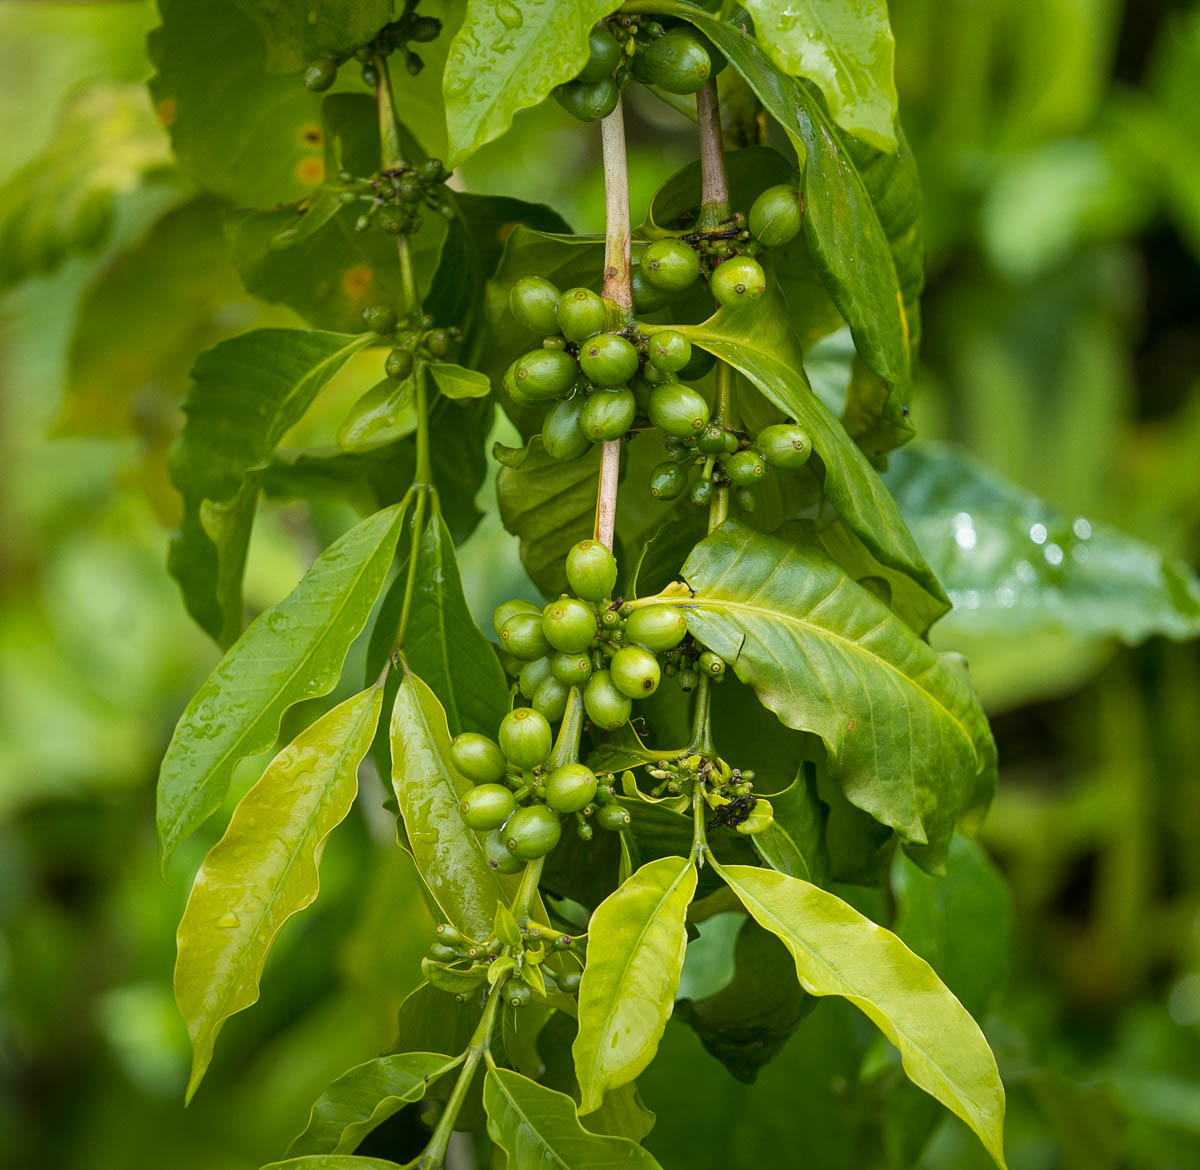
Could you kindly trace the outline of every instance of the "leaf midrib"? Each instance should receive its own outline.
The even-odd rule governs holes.
[[[341,771],[346,759],[356,754],[357,744],[356,736],[366,712],[372,709],[371,691],[367,695],[362,709],[354,720],[351,731],[331,756],[330,779],[315,786],[321,791],[297,839],[297,846],[291,851],[285,864],[277,874],[268,896],[263,902],[260,913],[252,917],[254,928],[249,937],[256,939],[260,937],[260,929],[280,900],[287,888],[286,884],[303,852],[303,846],[311,840],[314,828],[321,815],[331,804],[330,797],[339,786],[339,781],[344,780]],[[230,981],[219,994],[218,1005],[223,1014],[218,1017],[218,1022],[228,1018],[230,1013],[223,1013],[233,991],[234,982]],[[268,952],[281,924],[266,940],[262,953]],[[309,902],[297,907],[293,914],[311,904],[319,891],[319,874],[313,897]],[[329,835],[346,814],[344,814],[320,839]],[[255,787],[266,779],[266,774]]]
[[[919,694],[925,696],[931,705],[941,710],[966,741],[977,766],[979,761],[974,739],[964,723],[935,695],[893,664],[863,647],[861,643],[787,612],[730,599],[705,599],[697,596],[679,604],[681,608],[704,609],[719,612],[720,608],[738,610],[758,615],[760,619],[774,624],[782,619],[783,623],[797,626],[809,632],[810,636],[821,637],[840,643],[859,655],[879,665],[901,680]],[[724,579],[727,569],[718,580]]]
[[[500,1077],[493,1072],[493,1079],[512,1112],[516,1114],[523,1126],[533,1133],[541,1146],[553,1157],[555,1165],[565,1170],[571,1170],[570,1165],[561,1158],[556,1150],[543,1135],[530,1116],[523,1110]]]

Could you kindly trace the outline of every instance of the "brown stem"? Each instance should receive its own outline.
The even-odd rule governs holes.
[[[718,96],[715,78],[710,77],[696,96],[702,173],[701,211],[698,226],[701,230],[710,230],[728,218],[730,213],[728,182],[725,164]]]

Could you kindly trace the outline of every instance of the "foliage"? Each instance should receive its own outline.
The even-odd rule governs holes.
[[[87,459],[57,457],[49,491],[15,471],[49,551],[16,526],[17,580],[41,584],[0,626],[0,654],[20,670],[0,744],[14,780],[0,794],[22,835],[6,920],[21,1054],[64,1051],[48,995],[86,920],[83,955],[120,936],[124,979],[92,1005],[109,1069],[67,1070],[81,1120],[59,1134],[15,1127],[18,1158],[85,1165],[346,1166],[493,1164],[593,1166],[784,1165],[901,1167],[1200,1165],[1191,1110],[1195,960],[1177,923],[1200,885],[1188,845],[1197,671],[1186,646],[1200,625],[1194,542],[1195,363],[1165,324],[1152,358],[1133,348],[1127,239],[1170,229],[1193,241],[1197,214],[1186,117],[1196,20],[1165,20],[1141,90],[1104,94],[1112,16],[1053,7],[1065,59],[1048,58],[1028,17],[962,5],[951,22],[913,1],[857,5],[546,4],[531,0],[467,5],[159,0],[157,13],[78,14],[52,31],[13,13],[23,44],[130,43],[148,24],[154,128],[128,50],[99,66],[73,47],[81,84],[46,95],[45,149],[15,153],[0,195],[0,272],[68,386],[55,426]],[[159,773],[159,850],[168,876],[195,871],[190,897],[156,884],[135,791],[185,704]],[[52,877],[63,867],[104,875],[100,918],[58,910]],[[211,655],[163,591],[161,524],[185,608],[224,655],[188,703]],[[1016,62],[1005,90],[983,93],[957,65],[992,54]],[[193,1040],[191,1096],[165,986],[176,920],[175,998]],[[1084,869],[1094,902],[1083,930],[1062,908]],[[803,211],[789,229],[763,227],[768,196]],[[1106,1015],[1101,1035],[1081,1042],[1072,1012]],[[1014,898],[1023,949],[1007,983]],[[603,141],[602,172],[567,161]],[[1122,404],[1157,380],[1135,423]],[[126,1148],[131,1099],[146,1139]],[[573,233],[549,202],[602,234]],[[925,231],[936,278],[923,301]],[[1009,890],[970,833],[1000,858]]]

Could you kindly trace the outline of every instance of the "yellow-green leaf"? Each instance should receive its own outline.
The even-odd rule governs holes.
[[[999,1167],[1004,1167],[1003,1144],[1004,1092],[994,1057],[976,1022],[923,959],[912,953],[897,936],[874,923],[834,895],[800,879],[759,868],[731,865],[720,872],[757,922],[780,938],[792,954],[801,986],[812,996],[842,996],[864,1012],[899,1050],[906,1076],[965,1121],[976,1133]]]
[[[194,1061],[187,1097],[193,1095],[211,1059],[214,1043],[225,1019],[257,1001],[259,979],[271,946],[287,919],[313,902],[318,894],[318,864],[326,836],[346,817],[357,791],[357,770],[370,745],[381,710],[383,688],[373,687],[336,706],[281,751],[238,805],[226,833],[207,855],[196,877],[180,926],[174,984],[176,998],[191,1035]]]
[[[686,946],[685,916],[698,882],[694,864],[681,857],[663,857],[640,868],[598,906],[590,921],[586,962],[579,993],[579,1032],[572,1047],[581,1096],[581,1110],[586,1114],[600,1108],[605,1091],[631,1082],[652,1060],[673,1008]]]
[[[392,782],[414,860],[437,905],[453,925],[478,941],[490,937],[498,901],[510,902],[516,886],[515,879],[503,877],[489,866],[481,835],[467,827],[458,808],[464,794],[473,786],[454,769],[449,756],[450,735],[444,710],[429,686],[406,667],[396,694],[391,720]]]

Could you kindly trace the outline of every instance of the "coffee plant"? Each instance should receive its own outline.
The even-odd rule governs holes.
[[[358,799],[388,806],[439,920],[391,1050],[334,1080],[278,1167],[348,1169],[396,1164],[353,1155],[369,1132],[418,1101],[430,1128],[411,1167],[444,1167],[455,1130],[485,1131],[496,1167],[655,1167],[637,1087],[675,1011],[736,1076],[751,1081],[825,996],[846,998],[896,1047],[906,1078],[966,1123],[1001,1167],[1004,1089],[981,1029],[925,960],[830,888],[839,879],[875,881],[896,847],[932,876],[943,872],[956,829],[978,826],[995,788],[996,750],[962,659],[932,650],[925,635],[951,604],[877,471],[907,438],[923,266],[917,174],[897,121],[884,2],[697,6],[677,0],[551,4],[530,0],[472,0],[464,6],[378,0],[240,0],[235,11],[162,0],[151,90],[183,171],[241,207],[226,231],[248,289],[295,310],[316,327],[254,329],[199,356],[169,470],[185,506],[169,559],[190,614],[226,651],[179,721],[159,774],[158,825],[162,864],[223,805],[238,764],[287,740],[240,802],[198,872],[179,928],[175,991],[194,1046],[189,1098],[200,1087],[224,1021],[254,1004],[270,947],[286,921],[316,900],[322,846]],[[601,143],[606,220],[603,238],[574,235],[550,208],[464,190],[454,168],[507,131],[518,111],[552,98]],[[293,592],[242,629],[242,577],[261,494],[285,498],[350,497],[364,516],[322,550]],[[499,408],[523,441],[494,449],[499,510],[545,603],[505,601],[485,633],[470,618],[454,551],[475,525],[489,431]],[[695,120],[696,159],[661,186],[640,225],[631,219],[622,102],[638,86]],[[740,912],[737,977],[720,1005],[676,1000],[685,952],[707,918]],[[336,452],[280,461],[278,443],[353,362],[375,376],[339,422]],[[805,346],[844,321],[856,351],[840,418],[808,382]],[[361,690],[321,712],[360,634],[368,644]],[[268,46],[264,63],[239,50],[251,23]],[[357,775],[369,756],[388,785],[385,798]],[[430,157],[421,140],[446,125],[446,158]]]

